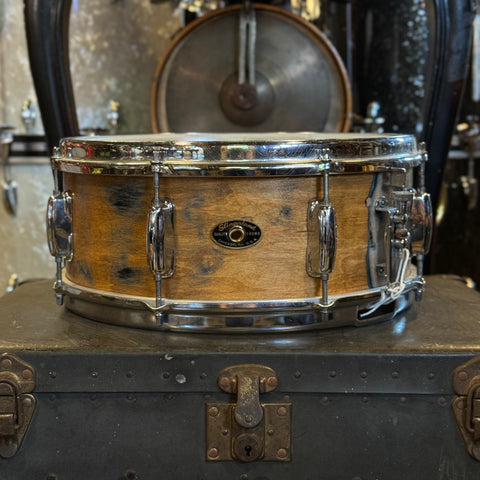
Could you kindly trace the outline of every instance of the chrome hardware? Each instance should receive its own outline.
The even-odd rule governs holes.
[[[433,223],[433,212],[430,194],[424,193],[419,195],[415,194],[413,197],[411,215],[413,225],[411,235],[412,254],[417,256],[420,255],[426,255],[429,251],[432,237]]]
[[[12,180],[9,180],[4,183],[2,195],[3,203],[7,212],[11,215],[15,216],[17,212],[18,202],[18,183]]]
[[[390,192],[390,202],[386,196],[382,196],[375,202],[375,211],[386,214],[387,221],[385,223],[385,251],[390,273],[389,281],[395,281],[397,273],[403,258],[405,249],[410,250],[411,244],[411,214],[414,195],[414,191],[407,189]]]
[[[14,456],[20,448],[34,412],[36,404],[36,400],[34,396],[29,393],[35,389],[35,372],[32,366],[24,362],[14,355],[5,353],[0,356],[0,457],[7,458]]]
[[[62,305],[64,294],[62,290],[63,285],[62,274],[62,270],[66,262],[72,259],[73,253],[73,234],[72,230],[73,218],[73,195],[67,191],[56,195],[53,195],[49,198],[47,208],[47,236],[48,244],[51,255],[55,257],[57,267],[56,274],[55,290],[56,292],[57,304]]]
[[[174,203],[170,200],[162,200],[159,205],[152,205],[148,215],[147,240],[147,255],[149,267],[151,271],[154,275],[161,275],[162,278],[167,278],[173,275],[175,254],[173,245],[169,244],[173,237],[173,230],[174,226],[173,221]]]
[[[422,158],[418,176],[419,190],[403,187],[398,178],[405,175],[402,171],[397,172],[393,169],[382,176],[376,176],[375,187],[367,201],[370,231],[379,233],[379,238],[370,238],[368,254],[370,281],[373,287],[386,285],[378,302],[362,313],[362,317],[368,317],[381,306],[396,300],[403,294],[409,281],[414,287],[416,298],[420,300],[423,289],[423,260],[430,247],[433,221],[430,196],[425,191],[425,163],[427,159],[425,144],[421,143],[419,147],[419,152]],[[416,272],[409,268],[412,255],[416,257]],[[404,186],[408,178],[404,178]]]
[[[21,115],[22,121],[25,127],[27,134],[31,134],[34,128],[36,119],[36,114],[35,110],[33,106],[33,102],[30,98],[24,101],[21,110]]]
[[[392,242],[393,246],[399,248],[397,249],[409,248],[411,243],[411,235],[409,223],[410,219],[410,215],[412,208],[414,192],[409,190],[392,191],[393,207],[389,211],[390,217],[393,224],[394,225]]]
[[[462,123],[457,126],[457,130],[460,138],[463,144],[468,157],[467,175],[461,175],[460,180],[467,202],[467,210],[471,211],[475,209],[478,203],[479,190],[477,178],[475,176],[475,156],[477,151],[479,138],[480,138],[480,126],[478,122],[478,117],[468,116],[466,123]]]
[[[416,226],[412,221],[412,210],[414,204],[419,205],[414,201],[415,195],[415,191],[407,189],[392,191],[390,195],[390,203],[384,195],[377,200],[375,210],[379,212],[385,213],[386,218],[383,222],[385,235],[385,248],[386,259],[389,266],[389,276],[386,278],[387,282],[386,288],[379,301],[366,312],[362,316],[368,316],[384,304],[389,303],[397,299],[403,292],[406,286],[406,272],[411,258],[412,238],[412,232]],[[420,294],[423,284],[421,277],[418,273],[421,267],[417,269],[418,284],[416,291]],[[416,233],[419,234],[419,226]]]
[[[336,307],[328,310],[328,321],[325,321],[325,310],[319,307],[319,297],[284,300],[224,301],[183,300],[167,298],[163,298],[161,307],[156,307],[156,302],[154,298],[121,295],[99,291],[71,282],[65,277],[62,290],[68,295],[68,309],[83,316],[107,323],[126,326],[132,326],[156,330],[163,330],[193,332],[250,333],[279,331],[283,332],[340,326],[361,326],[392,317],[411,305],[412,295],[423,287],[423,279],[405,279],[405,288],[402,293],[403,297],[390,306],[390,311],[383,310],[378,316],[359,317],[358,313],[369,309],[381,299],[386,286],[349,294],[330,296],[329,300]]]
[[[51,159],[54,184],[53,196],[59,195],[59,193],[63,191],[63,171],[56,167],[56,161],[61,158],[60,151],[59,147],[54,146],[52,155]]]
[[[418,282],[417,294],[419,299],[422,290],[423,260],[430,247],[432,232],[433,221],[431,201],[429,194],[425,193],[425,163],[428,159],[424,142],[419,145],[419,150],[422,160],[418,174],[418,190],[399,186],[390,182],[385,178],[381,179],[377,178],[377,185],[371,198],[366,203],[372,208],[369,215],[371,227],[381,227],[379,231],[384,233],[384,245],[373,243],[373,252],[380,250],[385,256],[386,266],[389,276],[385,277],[387,287],[378,304],[372,307],[367,314],[373,312],[381,305],[398,298],[399,294],[403,292],[405,281],[406,270],[411,257],[415,255],[417,268],[416,275]],[[386,271],[382,264],[376,264],[376,281],[380,279],[379,273]],[[380,219],[376,219],[375,211],[384,214]],[[389,177],[392,181],[394,173],[389,172]],[[377,263],[380,258],[376,252]],[[370,272],[375,271],[370,267]]]
[[[411,238],[412,246],[412,253],[416,258],[418,275],[422,278],[424,267],[424,257],[429,251],[432,239],[433,231],[433,209],[430,195],[425,190],[425,169],[428,158],[425,141],[419,144],[419,151],[422,157],[422,162],[419,168],[419,184],[418,191],[413,198],[411,214],[412,224],[412,234]]]
[[[274,403],[264,403],[260,401],[260,394],[274,391],[278,384],[278,378],[274,370],[264,365],[251,365],[247,364],[233,366],[225,369],[220,372],[217,379],[217,384],[222,391],[237,395],[237,403],[206,403],[206,460],[215,461],[235,460],[243,462],[264,461],[289,461],[291,457],[291,404],[286,398],[284,402]]]
[[[11,173],[9,161],[10,153],[10,148],[13,141],[13,135],[12,133],[13,127],[5,126],[0,127],[2,148],[1,157],[3,181],[2,196],[3,202],[5,209],[10,215],[15,216],[17,212],[18,200],[17,196],[18,186],[16,182],[11,177]]]
[[[156,287],[156,308],[162,307],[162,297],[161,286],[162,278],[167,278],[173,275],[175,258],[174,235],[174,204],[173,200],[165,199],[160,199],[160,175],[163,170],[163,161],[171,155],[172,149],[158,149],[154,151],[154,158],[151,166],[153,174],[154,184],[154,197],[148,214],[146,238],[146,252],[148,264],[151,272],[154,276]]]
[[[235,124],[247,126],[258,125],[268,118],[274,106],[274,93],[269,82],[260,72],[256,72],[255,64],[256,56],[256,19],[255,6],[248,0],[244,0],[239,11],[238,28],[238,45],[237,72],[230,75],[223,80],[219,93],[219,103],[225,117]],[[255,155],[243,158],[256,158]],[[239,153],[248,153],[244,151]]]
[[[109,133],[114,134],[117,132],[119,126],[120,120],[120,102],[112,100],[110,100],[110,108],[106,116],[107,120],[108,128]]]
[[[252,4],[248,0],[244,1],[240,12],[239,27],[239,46],[238,69],[238,86],[240,87],[246,83],[248,72],[248,84],[255,88],[255,53],[256,31],[256,21],[255,10]]]
[[[16,289],[19,284],[18,274],[14,273],[10,276],[6,289],[6,293],[10,293]]]
[[[329,197],[329,152],[325,148],[322,152],[322,159],[327,163],[324,167],[323,182],[323,200],[311,200],[308,205],[307,222],[307,231],[308,235],[307,246],[307,271],[310,276],[315,277],[320,277],[322,284],[322,295],[320,307],[328,307],[328,284],[329,274],[333,271],[336,253],[337,232],[336,215],[335,210],[332,206]]]
[[[357,114],[353,114],[354,128],[354,132],[364,133],[368,132],[383,133],[384,129],[383,126],[385,122],[385,118],[380,115],[380,104],[377,102],[370,102],[367,106],[366,114],[365,118]]]
[[[48,244],[51,255],[57,257],[62,257],[68,261],[72,258],[73,254],[72,219],[73,201],[73,195],[68,192],[64,192],[55,196],[51,196],[48,201],[47,212],[47,232]]]
[[[426,192],[425,187],[425,173],[426,163],[428,160],[428,154],[426,148],[426,142],[420,142],[418,146],[418,151],[421,157],[421,162],[419,166],[418,192],[422,194]]]
[[[53,157],[53,167],[59,170],[77,174],[128,175],[151,175],[152,153],[166,144],[170,147],[168,157],[162,164],[162,176],[205,177],[230,177],[234,176],[263,177],[280,175],[295,176],[322,175],[324,164],[318,162],[318,152],[329,147],[332,160],[331,171],[338,173],[369,173],[390,171],[401,168],[408,169],[420,165],[421,157],[416,150],[416,141],[413,136],[403,135],[355,134],[324,134],[298,133],[292,134],[276,133],[269,134],[267,142],[265,134],[248,133],[216,134],[209,137],[204,134],[166,134],[68,138],[61,141],[58,156]]]

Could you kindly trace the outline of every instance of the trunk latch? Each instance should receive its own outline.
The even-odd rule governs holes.
[[[291,457],[291,404],[286,397],[282,403],[264,403],[260,401],[260,395],[275,390],[278,384],[278,379],[274,369],[261,365],[238,365],[224,369],[220,372],[217,382],[220,389],[226,393],[237,394],[237,403],[214,403],[210,402],[206,404],[206,458],[210,461],[216,461],[235,460],[243,462],[264,461],[289,461]]]
[[[453,412],[459,429],[461,433],[467,449],[471,456],[480,462],[480,356],[455,369],[453,380],[453,389],[459,396],[454,399],[452,403]]]
[[[11,354],[4,354],[0,356],[0,457],[6,458],[11,457],[19,450],[29,425],[35,409],[36,401],[34,396],[29,394],[35,387],[35,373],[32,367]]]

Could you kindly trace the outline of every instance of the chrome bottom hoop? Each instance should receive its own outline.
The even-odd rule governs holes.
[[[82,287],[65,280],[59,293],[66,295],[66,308],[75,313],[93,320],[116,325],[154,330],[205,333],[227,333],[286,332],[348,326],[362,326],[391,319],[400,312],[412,305],[415,295],[423,291],[423,279],[416,279],[408,282],[402,295],[381,307],[372,314],[364,317],[359,316],[377,303],[385,289],[380,288],[334,297],[333,306],[324,307],[319,304],[319,298],[270,301],[240,302],[202,302],[165,300],[165,304],[157,310],[149,298],[122,296]]]

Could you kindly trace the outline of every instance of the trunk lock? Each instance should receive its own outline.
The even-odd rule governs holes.
[[[206,458],[210,461],[218,461],[235,460],[243,462],[264,461],[289,461],[291,457],[291,404],[288,400],[278,403],[266,403],[260,402],[260,394],[267,393],[275,390],[278,384],[278,379],[274,369],[261,365],[239,365],[223,369],[218,376],[217,383],[220,389],[226,393],[237,394],[237,403],[206,403]]]

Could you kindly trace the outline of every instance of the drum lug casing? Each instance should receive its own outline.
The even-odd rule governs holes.
[[[164,279],[172,276],[174,271],[175,251],[173,244],[174,220],[174,201],[166,199],[162,201],[160,206],[152,206],[148,214],[147,231],[147,257],[150,270],[154,276],[160,275]]]
[[[9,458],[15,455],[20,448],[34,413],[36,405],[36,400],[34,396],[30,394],[36,387],[35,376],[34,368],[14,355],[5,353],[0,356],[0,457],[5,458]]]
[[[55,287],[57,302],[60,306],[63,302],[63,296],[62,269],[67,261],[71,260],[73,256],[73,195],[69,192],[63,192],[51,196],[48,201],[47,210],[47,237],[50,254],[56,258],[55,259],[57,266]]]
[[[291,414],[292,406],[287,396],[280,402],[269,403],[261,402],[259,397],[276,389],[278,382],[277,373],[271,368],[265,365],[244,364],[227,367],[219,373],[217,380],[218,387],[225,393],[235,394],[237,399],[236,403],[206,402],[206,461],[236,461],[243,462],[270,461],[287,462],[291,460]]]
[[[320,277],[324,274],[332,272],[334,267],[336,254],[337,230],[336,213],[334,208],[329,205],[324,205],[320,202],[316,200],[309,201],[308,214],[308,245],[307,264],[308,274],[313,277]]]
[[[319,158],[323,161],[323,199],[319,200],[316,199],[309,201],[307,215],[307,230],[308,234],[307,243],[307,272],[312,277],[320,277],[322,284],[322,292],[321,301],[318,307],[325,308],[330,307],[328,296],[328,286],[329,274],[332,273],[334,267],[337,247],[337,228],[336,213],[334,208],[331,204],[329,196],[329,172],[331,165],[328,149],[323,149]]]

